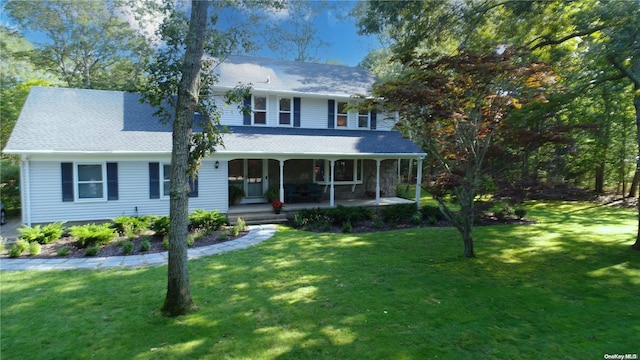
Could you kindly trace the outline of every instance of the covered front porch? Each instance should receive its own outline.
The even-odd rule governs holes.
[[[266,203],[246,204],[242,204],[230,206],[228,213],[229,220],[233,225],[240,218],[244,219],[247,224],[282,223],[287,221],[295,212],[303,209],[324,208],[329,208],[336,206],[361,207],[369,207],[384,206],[400,204],[413,204],[415,201],[397,197],[380,197],[376,205],[376,199],[348,199],[336,200],[333,206],[328,201],[316,202],[303,202],[286,204],[280,214],[275,214],[271,204]]]

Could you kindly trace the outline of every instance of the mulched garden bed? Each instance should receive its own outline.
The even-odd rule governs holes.
[[[30,256],[27,250],[18,258],[31,258],[36,259],[41,258],[80,258],[85,257],[86,248],[79,248],[76,244],[76,240],[72,237],[66,236],[54,242],[42,245],[40,253],[34,256]],[[164,247],[163,242],[163,238],[159,236],[147,235],[151,246],[148,251],[140,251],[140,244],[143,242],[142,237],[136,237],[133,241],[133,251],[126,255],[120,242],[127,239],[123,237],[115,239],[108,244],[101,247],[95,257],[121,256],[149,254],[168,251]],[[225,232],[225,236],[220,230],[210,235],[207,235],[195,241],[191,248],[207,246],[233,240],[242,237],[248,233],[248,231],[240,232],[237,236],[233,236]],[[0,254],[0,258],[9,258],[9,245],[5,245],[4,251]],[[65,246],[67,250],[66,256],[59,256],[59,250]]]

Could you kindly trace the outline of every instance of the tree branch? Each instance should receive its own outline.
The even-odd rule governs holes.
[[[560,38],[556,39],[550,39],[544,36],[536,38],[526,45],[529,46],[539,39],[545,39],[545,41],[542,41],[530,47],[530,50],[535,50],[547,46],[553,45],[557,45],[576,37],[580,37],[592,34],[606,28],[611,25],[603,25],[605,24],[581,31],[577,31]]]
[[[635,85],[636,87],[640,87],[640,76],[637,75],[639,74],[634,74],[631,70],[618,61],[613,55],[609,54],[607,58],[615,68],[619,70],[624,76],[624,77],[628,77]]]

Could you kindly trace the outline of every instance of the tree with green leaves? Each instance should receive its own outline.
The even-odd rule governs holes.
[[[472,231],[475,218],[475,203],[479,195],[485,173],[483,164],[493,142],[494,133],[499,132],[503,120],[511,111],[531,102],[541,101],[553,78],[545,64],[529,62],[527,56],[515,53],[511,49],[502,49],[489,54],[477,54],[470,52],[463,52],[457,55],[434,60],[424,57],[416,57],[403,75],[395,79],[385,81],[374,86],[373,92],[378,102],[386,109],[400,112],[402,116],[398,126],[426,148],[428,153],[438,161],[439,171],[427,186],[436,199],[443,214],[451,221],[461,234],[464,246],[463,256],[470,258],[475,256]],[[454,211],[446,202],[452,195],[460,207],[460,211]]]
[[[36,48],[28,53],[31,61],[37,68],[56,74],[68,87],[102,89],[110,89],[134,91],[144,79],[141,60],[149,50],[149,43],[143,36],[132,29],[128,22],[118,16],[118,8],[124,4],[117,0],[97,1],[86,0],[76,1],[35,1],[13,0],[4,5],[7,15],[14,20],[22,31],[43,33],[47,40],[36,44]]]
[[[170,180],[170,211],[168,280],[167,293],[162,310],[167,316],[179,316],[196,308],[190,293],[187,254],[189,176],[195,178],[203,159],[214,151],[215,147],[223,143],[223,135],[218,125],[222,109],[216,101],[218,97],[213,88],[216,81],[215,67],[234,51],[253,47],[249,34],[234,27],[222,29],[217,26],[219,14],[228,6],[273,6],[272,2],[259,3],[249,2],[245,4],[193,0],[190,6],[179,7],[172,1],[166,0],[159,9],[153,1],[143,10],[162,14],[164,20],[157,33],[165,46],[158,49],[147,65],[148,81],[142,92],[144,100],[158,109],[156,113],[162,120],[173,125],[173,138]],[[248,95],[249,85],[241,85],[224,94],[224,101],[229,104],[242,104],[242,99]],[[195,113],[202,114],[196,122]],[[248,111],[239,105],[241,111]],[[199,131],[193,132],[194,125]]]

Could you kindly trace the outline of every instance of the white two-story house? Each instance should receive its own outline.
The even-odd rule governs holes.
[[[220,123],[232,132],[223,136],[224,144],[204,160],[197,177],[191,183],[190,209],[229,211],[229,190],[232,185],[244,190],[243,204],[266,202],[265,193],[273,187],[284,203],[312,201],[334,206],[336,199],[373,198],[378,204],[381,196],[395,196],[398,161],[402,159],[422,160],[426,153],[392,129],[397,119],[395,115],[347,110],[347,104],[359,101],[354,95],[368,93],[375,79],[365,70],[346,66],[305,63],[232,55],[217,68],[220,76],[217,88],[221,93],[241,83],[252,84],[252,95],[243,101],[252,108],[251,115],[243,115],[235,105],[226,107]],[[154,114],[152,107],[139,101],[139,95],[126,92],[44,87],[34,87],[30,93],[3,153],[20,155],[21,163],[22,218],[26,224],[59,221],[84,221],[109,219],[122,215],[169,214],[169,173],[172,144],[171,125],[162,123]],[[288,192],[310,187],[320,193],[309,200],[303,190],[296,196]]]

